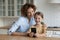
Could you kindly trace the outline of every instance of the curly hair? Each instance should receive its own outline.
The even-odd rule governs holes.
[[[36,11],[36,6],[33,4],[27,3],[23,5],[21,9],[21,15],[25,16],[26,18],[27,16],[27,11],[29,8],[33,8],[34,11]]]

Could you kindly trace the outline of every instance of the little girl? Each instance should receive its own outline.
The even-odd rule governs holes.
[[[43,14],[40,12],[36,12],[34,16],[34,17],[36,24],[32,26],[31,27],[28,32],[28,35],[31,37],[45,37],[46,35],[46,29],[47,29],[46,25],[42,22],[43,18]],[[35,29],[36,33],[32,32],[32,28],[37,28]]]

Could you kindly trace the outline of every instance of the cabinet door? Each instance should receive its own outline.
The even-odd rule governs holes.
[[[21,14],[21,8],[23,5],[25,0],[17,0],[17,16],[20,16]]]
[[[53,33],[53,31],[47,31],[46,35],[48,36],[46,37],[51,37]]]
[[[0,29],[0,34],[7,34],[7,31],[9,30],[5,29]]]
[[[20,16],[21,14],[21,7],[26,3],[33,3],[33,0],[17,0],[17,16]]]
[[[10,16],[8,17],[13,16],[20,16],[21,14],[21,7],[26,3],[33,3],[33,0],[0,0],[0,16]]]
[[[0,0],[0,16],[5,16],[5,0]]]
[[[8,16],[14,16],[14,0],[8,0]]]
[[[60,37],[60,31],[53,31],[53,33],[52,37]]]

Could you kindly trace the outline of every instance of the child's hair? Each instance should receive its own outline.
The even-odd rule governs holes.
[[[42,13],[40,12],[36,12],[34,16],[34,19],[36,15],[40,15],[43,19],[44,18]]]

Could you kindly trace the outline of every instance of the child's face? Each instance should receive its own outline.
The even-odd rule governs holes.
[[[36,14],[35,19],[36,24],[40,24],[40,22],[41,22],[43,18],[39,15],[37,15]]]

